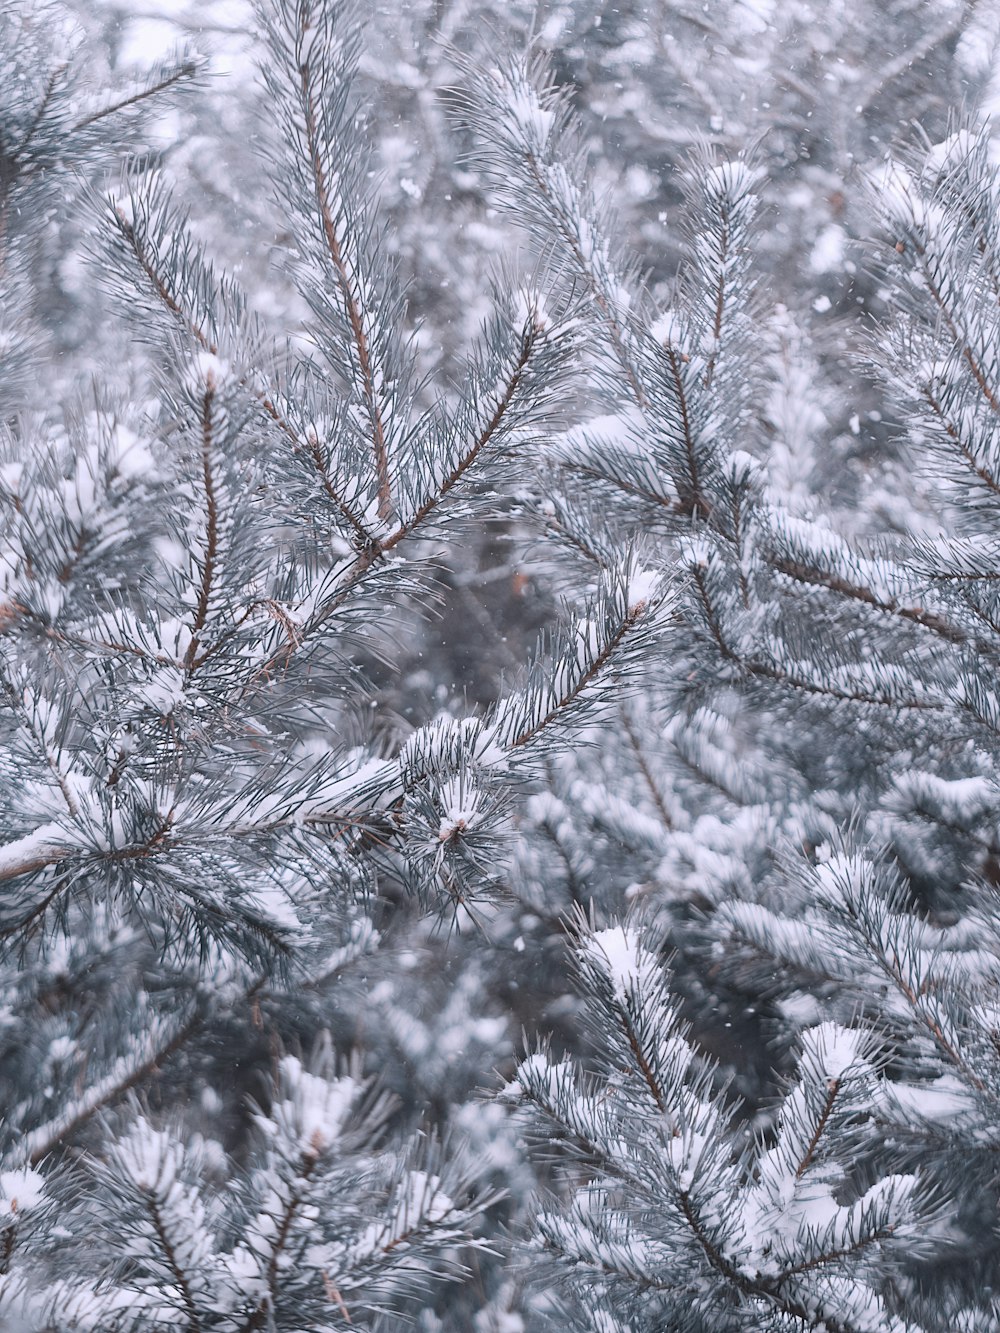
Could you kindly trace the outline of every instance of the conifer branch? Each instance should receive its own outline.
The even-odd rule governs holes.
[[[69,66],[65,63],[61,63],[54,68],[48,78],[35,114],[24,136],[12,155],[15,160],[23,160],[26,156],[29,149],[44,120],[47,111],[50,105],[59,81],[66,72]]]
[[[898,699],[887,693],[877,694],[862,690],[839,689],[828,684],[811,681],[783,669],[775,664],[753,659],[742,659],[734,654],[731,660],[736,661],[751,675],[810,694],[843,702],[872,705],[882,708],[923,711],[941,711],[947,706],[938,700],[909,699]]]
[[[512,739],[510,748],[519,749],[528,745],[580,698],[588,686],[597,679],[643,617],[647,609],[646,602],[640,602],[630,609],[621,623],[586,669],[567,691],[562,695],[544,715]]]
[[[712,506],[702,493],[699,465],[687,395],[677,349],[668,342],[665,351],[672,379],[674,400],[679,411],[684,449],[687,462],[687,476],[681,485],[675,480],[683,513],[705,520],[711,517]]]
[[[183,1047],[204,1021],[202,1012],[198,1008],[152,1051],[146,1050],[136,1063],[123,1058],[120,1068],[89,1088],[77,1102],[73,1110],[27,1133],[19,1145],[20,1153],[31,1166],[37,1166],[101,1111],[116,1103],[126,1094],[146,1082],[172,1054]]]
[[[895,1226],[889,1225],[883,1228],[877,1228],[859,1239],[851,1245],[819,1254],[783,1270],[775,1283],[778,1287],[787,1280],[829,1265],[836,1264],[848,1259],[852,1259],[874,1246],[879,1247],[887,1240],[892,1238],[896,1230]]]
[[[531,178],[556,222],[563,241],[568,248],[608,331],[615,354],[626,375],[632,395],[641,410],[648,410],[649,401],[626,349],[625,333],[594,274],[592,267],[582,249],[576,231],[561,204],[552,191],[537,157],[530,150],[526,152],[526,160]]]
[[[719,239],[719,252],[717,258],[717,269],[718,273],[712,318],[712,349],[708,358],[703,378],[703,384],[706,391],[711,388],[721,339],[725,306],[727,267],[730,261],[729,251],[731,241],[728,210],[724,203],[720,212],[721,224],[721,233]]]
[[[802,1156],[795,1167],[794,1176],[799,1181],[814,1161],[817,1149],[823,1136],[841,1088],[840,1079],[832,1078],[828,1080],[827,1093],[813,1132]]]
[[[116,114],[121,111],[157,96],[184,81],[193,77],[198,68],[192,61],[181,65],[175,70],[153,84],[136,92],[125,98],[99,109],[74,124],[71,132],[76,133]]]
[[[973,349],[965,336],[960,330],[956,318],[935,278],[933,268],[926,262],[921,262],[920,270],[928,291],[938,310],[954,346],[959,350],[981,394],[993,412],[1000,415],[1000,404]],[[917,245],[917,253],[921,260],[926,261],[926,252],[923,246]]]
[[[644,1051],[638,1034],[630,1016],[623,1006],[616,1006],[628,1044],[641,1075],[661,1115],[668,1115],[668,1106],[664,1092],[660,1087]]]
[[[219,346],[183,308],[179,298],[172,290],[167,280],[158,270],[154,257],[144,245],[138,231],[121,208],[116,206],[114,210],[118,225],[140,270],[147,279],[154,294],[167,311],[176,319],[202,350],[212,356],[219,355]],[[315,464],[317,460],[311,443],[307,448],[285,415],[278,409],[270,392],[254,385],[252,375],[242,375],[238,381],[240,387],[247,391],[271,421],[288,439],[296,452],[309,454]],[[372,539],[368,529],[344,498],[335,488],[323,469],[317,465],[325,493],[362,543],[366,544]]]
[[[661,822],[668,831],[673,828],[673,821],[670,815],[645,753],[644,748],[627,709],[622,707],[620,714],[629,743],[635,755],[641,773]]]
[[[373,540],[372,535],[353,510],[346,503],[344,499],[334,485],[323,457],[318,438],[311,433],[308,437],[308,451],[323,490],[336,509],[347,521],[361,546],[366,548]],[[265,408],[269,408],[269,402],[265,402]]]
[[[76,817],[79,812],[78,803],[71,789],[67,775],[45,737],[44,732],[39,732],[24,701],[5,678],[3,684],[8,703],[19,719],[24,730],[28,733],[56,783],[70,817]]]
[[[152,1223],[155,1235],[179,1290],[187,1318],[187,1326],[191,1333],[202,1333],[202,1325],[187,1275],[179,1262],[176,1250],[171,1240],[155,1191],[151,1189],[142,1189],[141,1193]]]
[[[685,512],[683,505],[677,498],[661,494],[632,480],[609,474],[601,469],[573,460],[561,461],[561,469],[569,473],[588,477],[612,485],[627,494],[634,495],[654,505],[666,509],[673,514],[679,514]]]
[[[938,613],[877,596],[870,588],[857,584],[829,571],[794,560],[771,555],[769,561],[775,571],[798,582],[823,587],[830,591],[865,604],[872,608],[910,621],[955,644],[967,643],[969,635],[961,628],[950,622]]]
[[[307,1185],[316,1169],[321,1155],[318,1146],[315,1151],[304,1153],[299,1164],[299,1171],[280,1218],[274,1219],[277,1225],[265,1271],[267,1293],[255,1306],[241,1328],[240,1333],[254,1333],[266,1327],[268,1311],[277,1302],[279,1265],[289,1239],[294,1221],[305,1200],[297,1188],[298,1184]]]
[[[6,882],[24,875],[35,873],[64,859],[73,848],[60,826],[49,823],[38,827],[31,832],[0,847],[0,882]]]
[[[219,514],[212,457],[215,449],[213,425],[213,411],[216,389],[214,378],[210,372],[202,396],[200,417],[201,437],[200,445],[202,478],[204,492],[207,529],[200,581],[188,648],[184,660],[185,671],[189,673],[205,659],[201,651],[201,639],[207,622],[210,602],[213,594],[216,566],[219,556]]]
[[[957,447],[962,458],[975,474],[993,494],[1000,495],[1000,479],[984,464],[977,459],[969,446],[963,438],[959,429],[949,417],[942,402],[934,394],[930,388],[924,388],[923,397],[947,434]]]
[[[303,59],[299,67],[307,146],[326,248],[336,276],[355,347],[364,403],[370,420],[377,482],[379,518],[386,521],[392,512],[392,493],[385,425],[374,374],[363,312],[360,307],[337,231],[319,139],[311,69],[308,59]],[[303,41],[309,8],[300,6],[299,21],[303,25],[298,34],[299,45]]]
[[[530,327],[526,328],[515,363],[499,394],[491,416],[465,453],[460,456],[432,494],[421,503],[413,514],[379,545],[380,553],[386,553],[417,529],[463,479],[497,435],[517,396],[526,370],[539,340],[545,337],[544,329],[533,316]]]
[[[836,701],[877,706],[883,708],[922,711],[942,711],[947,707],[944,702],[933,699],[897,698],[888,693],[875,693],[861,689],[843,689],[824,681],[810,680],[775,663],[741,655],[727,642],[720,623],[712,607],[711,598],[701,570],[695,567],[693,576],[713,640],[725,661],[739,667],[749,675],[808,694]]]

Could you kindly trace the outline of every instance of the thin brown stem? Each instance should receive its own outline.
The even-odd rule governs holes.
[[[617,1006],[629,1047],[647,1087],[661,1115],[667,1116],[667,1102],[639,1040],[630,1017],[621,1006]]]
[[[683,1216],[695,1239],[712,1267],[743,1294],[767,1300],[783,1313],[814,1326],[816,1321],[812,1312],[799,1302],[784,1296],[777,1289],[781,1278],[774,1284],[752,1280],[735,1268],[713,1242],[697,1213],[689,1194],[681,1190],[678,1197]],[[829,1333],[852,1333],[851,1327],[825,1313],[820,1322]]]
[[[602,471],[592,466],[573,461],[567,461],[560,464],[563,470],[592,478],[615,486],[628,494],[635,495],[675,514],[681,513],[681,507],[676,497],[666,496],[627,480]]]
[[[616,355],[626,374],[632,394],[640,408],[645,412],[649,407],[649,401],[641,386],[633,365],[627,353],[623,332],[607,299],[596,280],[591,266],[581,248],[577,233],[567,222],[564,212],[553,195],[534,154],[529,152],[525,157],[530,175],[540,193],[558,220],[559,229],[574,258],[595,303],[608,329]]]
[[[314,811],[304,815],[295,810],[285,817],[261,823],[240,824],[213,830],[212,837],[225,836],[233,839],[258,837],[297,827],[321,828],[328,833],[336,826],[340,836],[346,838],[358,830],[367,833],[366,816],[358,812]],[[80,850],[55,841],[34,843],[30,835],[6,846],[0,845],[0,883],[49,867],[67,859],[74,851]],[[100,856],[90,855],[90,863],[106,860],[116,862],[137,860],[185,847],[198,845],[197,836],[187,839],[177,835],[170,837],[172,812],[150,838],[143,842],[124,846]],[[10,850],[18,848],[18,843],[29,843],[21,859],[9,856]]]
[[[813,682],[792,674],[771,663],[739,659],[742,665],[750,674],[803,692],[836,700],[910,711],[941,711],[946,707],[943,703],[933,700],[909,699],[897,699],[888,694],[874,694],[864,690],[839,689],[834,686]]]
[[[843,1248],[822,1253],[783,1271],[777,1279],[778,1286],[787,1279],[829,1264],[854,1257],[872,1245],[878,1244],[892,1236],[895,1230],[893,1226],[889,1225],[870,1232],[852,1244]]]
[[[607,560],[596,551],[578,534],[571,531],[568,526],[555,515],[547,515],[546,520],[546,527],[557,534],[590,562],[596,565],[602,570],[606,568]]]
[[[14,154],[15,158],[22,158],[26,152],[39,128],[52,99],[59,80],[69,67],[64,63],[59,65],[53,70],[48,79],[38,107],[30,125],[21,142],[17,147]]]
[[[770,561],[772,568],[795,581],[821,587],[866,604],[874,609],[906,619],[927,629],[950,642],[958,644],[967,642],[968,636],[964,630],[925,608],[901,605],[893,599],[884,599],[877,596],[867,587],[853,583],[843,577],[798,561],[774,556]]]
[[[710,632],[722,657],[751,675],[813,695],[840,701],[904,710],[935,711],[943,710],[945,705],[937,700],[897,699],[887,694],[876,694],[860,689],[840,689],[835,686],[804,679],[774,664],[740,656],[726,641],[720,624],[714,613],[706,584],[700,569],[693,570],[693,577],[703,605]]]
[[[132,224],[121,209],[115,209],[118,224],[140,269],[151,285],[155,295],[164,306],[180,323],[201,348],[213,356],[218,354],[218,346],[195,321],[188,316],[155,265]],[[304,446],[295,429],[275,404],[270,394],[254,385],[248,374],[239,379],[240,387],[247,391],[274,424],[291,443],[295,451],[306,449],[312,456],[312,447]],[[351,527],[362,544],[370,542],[370,534],[361,520],[346,501],[334,488],[327,475],[324,481],[324,489],[338,510]]]
[[[977,1092],[986,1092],[987,1085],[968,1064],[959,1051],[949,1039],[938,1020],[926,1011],[922,1002],[924,996],[915,991],[904,978],[896,960],[886,960],[886,970],[923,1025],[930,1033],[940,1048],[955,1067],[960,1070]]]
[[[324,492],[341,515],[348,521],[362,545],[367,545],[371,539],[371,535],[361,521],[347,505],[333,484],[317,437],[311,433],[308,438],[309,453]]]
[[[341,608],[367,573],[380,559],[417,530],[462,480],[497,434],[516,396],[539,335],[539,330],[534,327],[531,334],[524,339],[516,362],[490,417],[468,450],[460,457],[433,495],[428,497],[410,517],[404,521],[385,539],[368,540],[348,571],[338,592],[318,609],[300,632],[296,643],[287,643],[272,656],[259,672],[266,677],[271,671],[286,667],[295,649]]]
[[[978,461],[962,437],[960,431],[948,417],[941,402],[935,396],[928,387],[923,393],[923,397],[937,417],[945,432],[957,447],[962,457],[974,473],[994,495],[1000,495],[1000,481],[991,471]]]
[[[680,1190],[677,1197],[682,1214],[691,1232],[712,1268],[746,1294],[759,1294],[759,1288],[728,1261],[712,1240],[701,1220],[688,1191]]]
[[[697,589],[711,634],[717,648],[725,661],[733,663],[740,663],[739,657],[730,647],[726,641],[714,609],[701,566],[697,564],[692,571],[694,583]]]
[[[253,1333],[265,1327],[269,1308],[273,1306],[277,1296],[279,1263],[296,1217],[304,1201],[304,1196],[293,1187],[283,1210],[281,1218],[277,1220],[277,1228],[266,1270],[267,1292],[253,1309],[241,1329],[241,1333]],[[303,1153],[295,1183],[307,1183],[315,1170],[321,1154],[318,1149]]]
[[[726,279],[726,267],[729,259],[730,233],[728,208],[724,206],[722,212],[722,227],[718,267],[719,275],[717,284],[713,316],[713,344],[712,351],[708,359],[703,381],[706,390],[711,387],[720,343],[725,307]]]
[[[348,1325],[354,1324],[351,1316],[340,1292],[330,1279],[325,1269],[320,1272],[326,1298],[337,1307],[341,1316]]]
[[[67,881],[63,879],[58,881],[54,887],[26,913],[15,922],[0,931],[0,937],[7,939],[24,934],[29,931],[34,924],[42,918],[47,910],[67,885]],[[33,868],[44,868],[44,862]]]
[[[687,462],[688,474],[683,487],[678,484],[677,489],[682,503],[689,514],[704,519],[710,518],[711,506],[701,493],[700,472],[688,402],[679,355],[676,348],[668,343],[665,349],[673,383],[675,399],[680,413],[683,440]]]
[[[961,333],[940,289],[935,281],[927,263],[923,262],[920,267],[928,291],[938,308],[944,323],[954,342],[960,346],[962,355],[981,393],[993,411],[1000,415],[1000,404],[987,379],[969,343]],[[925,260],[925,251],[921,248],[918,252],[920,260]]]
[[[15,691],[6,691],[9,706],[20,718],[22,725],[36,745],[59,789],[69,814],[75,818],[79,812],[78,804],[70,786],[67,774],[63,772],[55,754],[51,750],[43,732],[39,733],[28,709]]]
[[[164,1044],[123,1077],[104,1089],[88,1103],[82,1104],[73,1116],[53,1122],[27,1135],[30,1148],[28,1159],[30,1166],[36,1166],[66,1139],[101,1111],[142,1082],[159,1068],[160,1064],[181,1047],[200,1026],[203,1020],[200,1011],[196,1011]]]

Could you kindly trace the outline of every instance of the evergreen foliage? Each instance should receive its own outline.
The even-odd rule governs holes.
[[[0,554],[0,1328],[34,1331],[396,1329],[522,1333],[563,1326],[599,1333],[988,1333],[1000,1320],[998,779],[998,616],[1000,180],[989,126],[958,101],[973,76],[988,91],[1000,17],[991,6],[788,6],[622,5],[605,18],[589,5],[409,5],[397,34],[353,0],[260,0],[250,22],[260,81],[226,112],[240,136],[218,206],[232,226],[256,161],[243,238],[269,231],[270,258],[235,262],[233,235],[213,237],[188,159],[163,144],[161,115],[189,142],[212,135],[212,64],[186,52],[132,80],[110,67],[97,9],[80,36],[65,14],[15,1],[0,19]],[[388,168],[401,115],[434,157],[400,193]],[[473,690],[455,669],[474,624],[485,645]],[[611,131],[630,160],[621,171],[601,140]]]

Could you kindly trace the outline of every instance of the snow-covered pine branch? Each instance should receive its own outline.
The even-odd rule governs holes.
[[[435,1273],[460,1270],[472,1222],[491,1198],[477,1189],[470,1169],[422,1143],[376,1147],[388,1110],[354,1074],[335,1074],[328,1044],[321,1043],[311,1065],[287,1054],[280,1059],[267,1106],[256,1110],[255,1145],[248,1162],[237,1166],[213,1139],[188,1141],[132,1109],[103,1161],[78,1166],[51,1183],[31,1169],[0,1172],[0,1184],[12,1214],[23,1213],[29,1229],[33,1212],[61,1205],[61,1234],[38,1235],[22,1257],[11,1240],[2,1294],[8,1316],[97,1331],[169,1324],[190,1330],[300,1327],[306,1315],[322,1328],[361,1323],[365,1313],[423,1287]]]
[[[769,1143],[747,1138],[711,1065],[692,1047],[650,935],[627,923],[594,930],[579,922],[576,960],[592,1054],[585,1070],[540,1052],[525,1058],[501,1097],[522,1108],[535,1133],[565,1162],[567,1181],[563,1202],[542,1205],[535,1243],[567,1284],[621,1328],[732,1328],[827,1328],[850,1333],[891,1327],[891,1268],[933,1241],[934,1208],[922,1200],[916,1178],[884,1169],[865,1187],[852,1174],[866,1139],[864,1121],[887,1097],[876,1040],[863,1030],[826,1023],[806,1030],[794,1079],[777,1109]]]

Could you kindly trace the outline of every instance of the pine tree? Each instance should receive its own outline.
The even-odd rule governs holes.
[[[14,5],[3,44],[3,363],[0,854],[3,1007],[0,1322],[24,1330],[377,1328],[519,1333],[534,1329],[984,1333],[997,1325],[996,762],[994,505],[999,186],[987,131],[956,108],[963,78],[988,71],[992,7],[785,8],[549,5],[526,55],[519,7],[413,5],[392,40],[422,34],[404,87],[372,52],[396,48],[347,0],[266,0],[255,19],[265,109],[233,107],[243,140],[218,195],[234,220],[250,145],[271,200],[248,208],[283,258],[270,299],[259,254],[236,275],[214,269],[172,148],[155,147],[140,117],[191,88],[199,64],[186,54],[139,86],[91,94],[97,51],[66,60],[67,31]],[[550,622],[530,665],[518,670],[527,624],[495,643],[490,571],[532,581]],[[400,194],[383,174],[400,116],[437,148],[430,174]],[[473,640],[455,605],[472,610],[487,655],[466,701],[456,669]],[[469,333],[488,300],[477,260],[493,243],[504,258],[481,333]],[[491,563],[498,523],[517,564]],[[462,222],[494,209],[462,254]],[[252,233],[237,227],[219,250],[231,260]],[[664,53],[688,76],[663,88]]]
[[[574,1298],[579,1327],[607,1329],[982,1329],[993,1327],[998,1183],[992,1165],[996,951],[992,827],[995,737],[990,670],[989,514],[993,484],[996,176],[984,135],[969,127],[876,173],[869,194],[884,219],[883,267],[893,320],[869,340],[867,359],[910,424],[911,465],[927,478],[911,530],[851,540],[769,481],[765,411],[767,360],[753,354],[753,164],[711,156],[697,171],[691,259],[669,309],[655,310],[614,238],[621,232],[592,187],[564,100],[542,71],[515,59],[477,101],[482,125],[493,124],[498,177],[509,183],[508,200],[590,296],[606,413],[565,436],[556,456],[549,526],[575,560],[600,569],[618,531],[657,534],[661,560],[685,574],[679,626],[639,716],[629,703],[597,766],[578,754],[556,769],[554,792],[537,806],[539,836],[558,846],[573,898],[642,899],[648,924],[577,926],[585,1059],[531,1053],[507,1087],[564,1167],[565,1193],[538,1214],[535,1239]],[[666,945],[677,951],[674,979],[661,966]],[[581,479],[597,490],[592,502],[581,501]]]
[[[471,1164],[425,1129],[403,1143],[376,1092],[323,1040],[311,996],[376,947],[395,894],[415,896],[429,912],[462,922],[492,887],[491,862],[519,776],[565,740],[657,639],[666,611],[622,560],[595,591],[589,608],[544,644],[524,683],[482,716],[436,720],[389,753],[365,728],[365,660],[392,653],[392,615],[429,590],[427,557],[482,509],[556,415],[578,337],[574,309],[530,286],[496,294],[495,312],[467,357],[462,397],[419,407],[414,343],[405,331],[405,303],[380,229],[352,87],[361,23],[353,6],[294,0],[261,10],[268,59],[262,71],[281,131],[265,165],[297,242],[293,270],[311,317],[294,342],[282,346],[251,311],[235,282],[214,272],[156,174],[135,163],[99,210],[94,242],[117,309],[156,369],[138,402],[116,399],[114,381],[90,403],[10,417],[5,443],[3,927],[6,961],[3,1317],[35,1328],[339,1328],[421,1296],[434,1273],[458,1270],[490,1195]],[[13,151],[36,163],[64,139],[61,119],[40,114]],[[294,1052],[321,1040],[311,1062]]]

